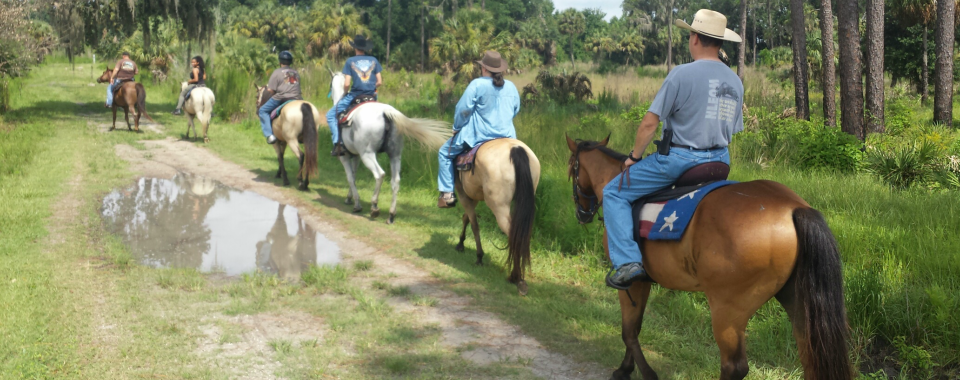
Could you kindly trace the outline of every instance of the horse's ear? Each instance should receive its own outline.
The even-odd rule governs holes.
[[[331,77],[335,77],[336,75],[336,74],[333,70],[328,68],[328,70],[330,73]]]
[[[608,144],[611,134],[608,133],[608,136],[601,141],[600,144],[604,146],[606,146]]]
[[[571,139],[568,135],[565,134],[566,140],[570,151],[575,153],[577,150],[577,145],[575,141]]]

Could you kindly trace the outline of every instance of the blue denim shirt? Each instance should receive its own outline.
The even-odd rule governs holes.
[[[516,131],[512,120],[520,110],[520,97],[516,87],[511,81],[505,80],[505,85],[499,88],[494,87],[492,77],[480,77],[471,82],[460,99],[456,107],[453,129],[459,133],[453,138],[453,145],[467,144],[472,147],[480,142],[496,138],[507,137],[516,138]]]

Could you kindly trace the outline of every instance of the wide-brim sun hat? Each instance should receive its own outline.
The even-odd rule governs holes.
[[[500,73],[506,71],[508,68],[507,60],[503,59],[500,53],[495,51],[486,51],[482,59],[475,62],[484,68],[488,71],[492,73]]]
[[[369,52],[372,48],[372,41],[367,40],[365,36],[357,35],[350,43],[352,47],[358,50],[361,50],[365,52]]]
[[[675,24],[677,27],[703,35],[727,41],[739,43],[743,40],[736,32],[726,28],[727,22],[727,17],[718,12],[701,8],[695,15],[692,24],[687,24],[684,20],[676,19]]]

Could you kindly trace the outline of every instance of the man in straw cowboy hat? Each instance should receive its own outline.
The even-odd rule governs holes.
[[[643,266],[640,248],[633,238],[633,223],[631,213],[631,203],[646,195],[671,185],[687,170],[699,164],[718,161],[729,164],[728,145],[733,134],[743,129],[742,110],[743,85],[737,75],[717,58],[724,41],[741,42],[740,36],[726,27],[726,17],[718,12],[702,9],[695,14],[692,24],[676,19],[675,26],[689,31],[689,50],[695,62],[678,66],[670,72],[640,124],[636,136],[634,148],[625,162],[627,180],[620,176],[609,182],[603,192],[603,204],[607,230],[609,254],[614,268],[607,278],[608,284],[623,287],[636,280],[650,280]],[[641,160],[641,155],[652,140],[660,121],[664,122],[664,141],[656,152]]]
[[[347,59],[342,71],[345,76],[344,89],[345,95],[326,115],[331,132],[334,146],[331,156],[341,156],[347,153],[340,138],[337,115],[345,111],[356,97],[362,95],[376,95],[378,87],[383,83],[381,74],[382,68],[378,60],[366,54],[372,49],[372,42],[361,35],[356,35],[350,45],[355,49],[355,56]]]
[[[475,62],[481,67],[481,76],[470,83],[456,105],[453,128],[456,133],[439,151],[439,163],[438,184],[440,195],[438,202],[439,209],[453,207],[456,202],[454,194],[454,167],[453,160],[460,154],[485,141],[502,137],[516,138],[516,131],[512,120],[520,110],[520,96],[514,84],[503,78],[503,73],[508,68],[506,60],[496,51],[486,51],[481,60]]]

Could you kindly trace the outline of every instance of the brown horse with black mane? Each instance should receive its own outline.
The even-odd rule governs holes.
[[[154,121],[147,113],[145,109],[145,90],[142,84],[132,81],[126,81],[121,83],[120,87],[114,94],[114,100],[112,105],[113,117],[113,124],[110,129],[112,132],[115,128],[118,107],[122,107],[124,111],[125,120],[130,130],[129,112],[133,112],[134,116],[134,127],[132,130],[139,132],[139,123],[141,115],[146,116],[149,120]],[[107,83],[111,86],[110,79],[112,74],[112,70],[108,69],[97,80],[98,83]]]
[[[822,215],[784,185],[772,181],[758,180],[720,187],[704,197],[680,241],[642,241],[643,263],[650,277],[663,287],[676,290],[705,292],[710,309],[713,332],[721,354],[720,379],[743,379],[749,370],[746,354],[745,330],[749,320],[763,304],[775,297],[784,308],[791,320],[805,379],[846,380],[852,378],[847,345],[848,329],[844,300],[840,257],[836,242]],[[570,151],[569,172],[572,179],[578,219],[581,224],[590,223],[603,200],[603,189],[610,180],[621,173],[625,156],[606,147],[609,137],[601,142],[566,140]],[[645,360],[638,338],[651,286],[651,282],[634,282],[629,289],[618,291],[622,317],[622,337],[627,349],[621,366],[611,375],[613,380],[628,380],[636,362],[645,380],[659,378]]]

